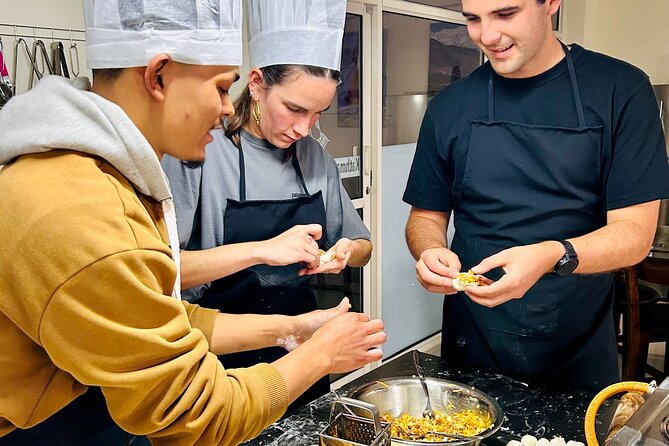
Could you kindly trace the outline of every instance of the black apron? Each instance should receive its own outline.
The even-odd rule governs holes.
[[[488,120],[472,122],[466,165],[462,179],[455,182],[454,235],[452,250],[459,255],[463,269],[473,267],[485,258],[507,248],[550,240],[560,240],[591,232],[606,225],[605,188],[607,174],[603,166],[602,126],[587,126],[570,51],[563,44],[578,120],[578,128],[544,126],[495,120],[492,67],[488,85]],[[443,360],[492,368],[537,384],[596,390],[618,380],[616,345],[612,318],[613,274],[556,276],[547,273],[520,299],[515,299],[493,308],[477,305],[463,293],[445,298],[444,308],[442,354]],[[497,269],[486,274],[490,279],[498,280],[504,271]]]
[[[298,271],[304,267],[300,263],[286,266],[256,265],[213,282],[197,303],[204,307],[218,309],[223,312],[237,314],[247,313],[264,314],[298,315],[317,309],[315,294],[309,285],[310,275],[298,276]],[[317,242],[320,249],[326,249],[327,230],[326,225],[326,214],[321,190],[310,196],[300,167],[294,146],[288,149],[293,151],[292,161],[295,172],[303,189],[304,195],[296,198],[283,200],[246,200],[245,168],[243,150],[240,145],[239,150],[240,184],[240,200],[227,199],[227,206],[223,217],[224,231],[224,244],[230,244],[266,240],[274,237],[297,225],[318,223],[322,226],[322,237]],[[264,362],[271,363],[288,353],[282,346],[218,356],[225,368],[247,367]],[[289,408],[289,412],[329,392],[329,378],[324,377],[304,393]]]
[[[15,430],[7,435],[0,438],[0,446],[52,446],[56,445],[79,446],[150,446],[149,440],[144,437],[136,437],[127,433],[115,424],[108,411],[103,395],[99,388],[93,387],[58,412],[32,428]]]

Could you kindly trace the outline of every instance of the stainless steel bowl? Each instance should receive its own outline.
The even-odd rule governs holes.
[[[484,414],[489,414],[494,423],[491,427],[478,435],[479,438],[467,441],[430,442],[424,441],[406,440],[393,437],[392,444],[403,445],[439,445],[478,446],[481,440],[492,435],[501,427],[504,417],[503,411],[494,398],[476,389],[457,382],[434,378],[426,378],[432,409],[447,412],[457,412],[469,409],[479,411]],[[405,413],[420,417],[425,407],[425,395],[418,377],[392,377],[362,385],[351,392],[350,397],[376,405],[381,414],[397,417]]]

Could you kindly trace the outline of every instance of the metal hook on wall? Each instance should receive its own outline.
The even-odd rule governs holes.
[[[70,65],[71,71],[74,76],[75,77],[79,76],[80,71],[79,58],[78,48],[76,43],[72,39],[72,29],[69,30],[70,44],[69,50],[68,52],[70,61]],[[74,63],[76,59],[76,64]]]
[[[15,51],[14,56],[14,68],[13,90],[13,94],[17,94],[16,93],[18,74],[18,54],[22,44],[25,54],[28,58],[32,69],[36,72],[39,78],[42,78],[38,71],[35,62],[33,58],[29,47],[27,43],[24,39],[20,37],[16,41]],[[31,77],[33,73],[31,70]]]
[[[39,49],[41,53],[42,57],[42,61],[45,66],[46,72],[47,70],[49,74],[53,74],[54,71],[52,62],[51,61],[45,44],[43,40],[39,39],[34,42],[34,48]],[[35,60],[37,63],[37,55],[33,54]],[[45,71],[43,68],[41,71],[44,76]]]

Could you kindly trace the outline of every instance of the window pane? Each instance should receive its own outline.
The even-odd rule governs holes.
[[[383,146],[416,142],[421,121],[429,99],[449,84],[472,72],[481,62],[481,53],[471,41],[467,33],[466,26],[384,12],[383,19]]]
[[[313,137],[327,143],[325,148],[337,161],[339,166],[343,184],[351,199],[362,198],[362,175],[363,169],[361,151],[362,132],[361,127],[361,76],[362,36],[361,31],[362,17],[354,14],[347,14],[343,39],[340,73],[340,82],[330,108],[322,114],[318,124],[311,132]]]

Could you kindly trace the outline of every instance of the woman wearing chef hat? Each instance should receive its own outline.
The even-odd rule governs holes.
[[[317,308],[315,296],[308,282],[311,274],[340,272],[345,266],[365,266],[371,255],[370,235],[354,208],[341,182],[336,162],[309,134],[309,130],[329,107],[337,88],[346,4],[346,0],[250,0],[249,7],[250,56],[252,69],[248,76],[248,84],[235,103],[236,115],[228,120],[224,129],[207,148],[206,161],[200,165],[187,164],[165,157],[162,162],[173,187],[182,249],[182,271],[185,296],[201,305],[233,313],[300,314]],[[278,340],[276,347],[223,356],[220,361],[228,368],[273,361],[300,343],[300,333],[290,333]],[[294,408],[330,390],[327,376],[295,403]],[[322,264],[319,250],[327,251],[333,258]]]

